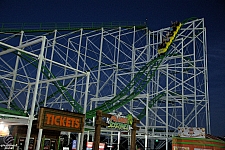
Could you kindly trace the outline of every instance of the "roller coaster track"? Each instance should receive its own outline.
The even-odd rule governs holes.
[[[0,82],[0,88],[4,94],[8,99],[9,96],[9,92],[7,88],[5,87],[4,83],[2,83],[1,79]]]
[[[153,105],[161,98],[167,94],[163,92],[159,94],[149,101],[148,108],[152,108]],[[142,110],[138,116],[137,117],[140,121],[146,114],[146,107],[143,109]]]
[[[189,18],[183,21],[180,25],[176,33],[173,38],[166,47],[165,51],[166,53],[169,48],[171,44],[176,37],[176,36],[179,31],[179,30],[183,24],[184,24],[189,21],[197,19],[196,17],[191,17],[193,18]],[[150,108],[160,99],[167,94],[164,92],[163,92],[159,94],[149,101],[148,108]],[[146,114],[146,106],[140,113],[137,117],[140,121]],[[176,93],[168,92],[172,95],[181,96],[180,94]],[[184,59],[191,61],[190,60],[192,59],[188,57]],[[187,71],[190,69],[187,67],[188,68],[183,71]],[[188,65],[193,65],[192,63]],[[176,72],[173,73],[176,74]]]
[[[176,54],[170,54],[165,56],[161,55],[160,57],[156,58],[149,62],[142,68],[140,70],[134,77],[130,83],[117,95],[111,99],[112,100],[107,101],[100,106],[94,109],[87,112],[86,114],[86,118],[90,118],[94,117],[97,110],[102,110],[102,112],[107,113],[111,112],[123,106],[129,102],[142,92],[147,85],[151,80],[154,77],[155,73],[163,60],[166,56],[171,56]],[[148,108],[150,108],[161,98],[167,94],[163,92],[153,98],[150,102],[148,106]],[[137,117],[138,119],[142,119],[145,115],[146,110],[146,106],[140,113]],[[133,92],[129,94],[129,93],[133,87],[134,88]],[[170,93],[173,95],[175,94],[174,93]],[[180,94],[176,94],[174,95],[179,95]]]
[[[49,96],[48,95],[48,100],[56,94],[60,92],[63,96],[75,109],[77,111],[80,113],[82,113],[83,109],[72,97],[68,92],[65,87],[66,86],[63,86],[61,82],[57,81],[56,81],[52,83],[56,86],[57,90]],[[22,53],[18,54],[16,52],[12,52],[15,54],[19,56],[25,60],[30,63],[35,67],[37,68],[38,66],[38,62],[34,58],[30,56],[25,53],[21,52]],[[44,75],[49,79],[54,79],[55,77],[48,69],[48,68],[44,66],[43,65],[41,70]],[[0,111],[7,113],[11,111],[13,113],[15,111],[21,111],[21,110],[16,104],[14,101],[11,101],[10,103],[11,107],[15,110],[6,111],[6,109],[1,109]],[[7,89],[4,84],[3,84],[0,79],[0,89],[2,90],[4,94],[7,98],[9,97],[9,93]],[[5,104],[7,105],[7,103],[2,103]],[[44,102],[40,102],[40,104],[42,103]],[[19,114],[21,114],[20,112]]]
[[[60,81],[53,81],[53,83],[57,89],[62,95],[70,104],[70,105],[74,107],[77,112],[82,113],[83,109],[80,105],[80,104],[77,103],[68,92],[67,90]],[[38,63],[37,60],[30,56],[25,53],[19,53],[21,54],[16,54],[18,55],[22,58],[30,63],[35,67],[37,68],[38,67]],[[47,79],[54,79],[56,78],[50,71],[47,67],[43,66],[42,67],[41,72],[44,74]]]
[[[171,40],[163,51],[163,52],[159,50],[159,54],[165,53],[165,55],[161,55],[160,57],[156,58],[149,62],[143,67],[138,72],[127,86],[117,95],[111,99],[112,100],[107,101],[100,106],[91,110],[86,113],[86,118],[90,118],[94,117],[97,110],[102,110],[102,112],[107,113],[108,113],[119,108],[123,106],[129,102],[143,91],[143,90],[151,80],[154,76],[156,71],[165,57],[166,57],[168,52],[167,52],[170,46],[176,37],[182,25],[182,23],[180,23],[178,28],[177,29],[174,33],[172,40]],[[152,101],[148,107],[151,108],[157,100],[158,100],[164,95],[163,93],[156,96],[156,97],[152,99]],[[146,108],[137,116],[141,119],[145,113],[146,109]],[[132,93],[129,94],[129,93],[133,87],[134,88]],[[172,55],[174,54],[169,54]]]
[[[75,109],[77,111],[80,113],[82,113],[83,109],[72,97],[68,92],[65,87],[66,86],[63,86],[61,82],[57,81],[56,81],[52,83],[56,86],[57,90],[57,91],[50,95],[48,98],[49,99],[54,96],[53,94],[60,92],[63,96]],[[38,62],[34,58],[30,56],[25,53],[23,53],[17,54],[15,51],[14,54],[18,55],[22,58],[30,63],[35,67],[37,68],[38,66]],[[16,111],[19,111],[19,114],[22,114],[23,114],[21,109],[18,107],[14,101],[11,101],[10,104],[11,106],[14,110],[1,109],[0,112],[3,111],[5,113],[13,112],[11,113],[13,114],[18,114]],[[56,77],[44,66],[43,65],[41,70],[44,75],[49,79],[53,79]],[[0,88],[3,92],[6,97],[8,98],[9,97],[9,93],[7,89],[0,79]],[[6,101],[5,103],[2,103],[6,105],[7,105]],[[44,102],[40,102],[40,104],[42,103]]]
[[[5,108],[1,108],[0,106],[0,115],[1,113],[6,114],[14,115],[23,116],[27,116],[27,114],[22,111],[18,110],[12,110]]]
[[[96,110],[101,110],[105,113],[108,113],[119,108],[123,106],[129,102],[142,92],[147,85],[151,80],[154,77],[155,73],[163,60],[167,55],[161,55],[161,56],[154,59],[149,62],[138,71],[128,85],[117,95],[111,99],[112,100],[107,101],[100,106],[91,110],[86,113],[86,118],[91,118],[95,116],[96,114]],[[57,90],[49,96],[47,97],[50,98],[56,94],[56,93],[60,92],[67,101],[74,107],[76,111],[82,113],[83,109],[72,97],[68,92],[61,82],[57,81],[52,82],[56,86]],[[30,63],[35,67],[37,68],[38,64],[37,60],[30,56],[25,53],[19,53],[21,54],[14,53],[18,55],[25,60]],[[54,79],[55,77],[50,71],[47,67],[43,66],[41,70],[45,77],[49,79]],[[151,108],[157,100],[159,100],[163,95],[164,97],[165,93],[162,93],[153,98],[148,107]],[[3,83],[1,81],[0,83],[0,87],[3,92],[7,95],[8,95]],[[145,113],[146,109],[146,107],[137,117],[141,119]],[[166,47],[166,51],[165,54],[166,54],[169,48],[173,41]],[[178,30],[174,36],[174,38],[175,38],[178,32]],[[132,90],[134,91],[130,93],[131,89]]]
[[[143,67],[140,69],[138,73],[136,73],[134,77],[128,85],[117,95],[111,99],[112,100],[107,101],[100,106],[94,109],[87,112],[86,114],[86,118],[91,118],[95,116],[96,110],[101,110],[105,113],[108,113],[121,107],[129,102],[143,91],[143,90],[154,76],[157,69],[159,67],[165,56],[161,56],[157,58],[156,58],[149,62]],[[134,88],[132,93],[130,93],[130,92],[132,88]]]
[[[148,108],[152,108],[155,103],[163,97],[167,95],[166,94],[165,92],[161,92],[161,93],[157,95],[152,99],[149,101]],[[137,117],[140,121],[146,114],[146,106],[140,113]],[[173,92],[168,91],[169,94],[174,96],[178,96],[182,97],[181,94],[180,94]]]
[[[2,83],[1,79],[0,82],[0,88],[5,96],[7,97],[5,98],[9,98],[10,93],[9,92],[7,88],[5,87],[4,83]],[[11,100],[10,107],[14,108],[14,110],[19,111],[21,110],[16,104],[13,100],[12,102]],[[7,102],[3,102],[5,103],[1,103],[7,105]]]
[[[141,29],[146,28],[146,23],[144,22],[99,22],[93,22],[75,23],[77,22],[71,23],[67,23],[64,22],[60,23],[0,23],[0,32],[14,33],[18,33],[22,31],[29,32],[51,32],[55,30],[62,31],[70,31],[79,30],[82,28],[85,30],[95,30],[103,28],[116,28],[120,27],[127,28],[131,28],[135,25],[137,29]]]

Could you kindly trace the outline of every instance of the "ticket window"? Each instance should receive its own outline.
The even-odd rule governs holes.
[[[52,139],[50,145],[50,150],[56,150],[56,143],[57,145],[56,140]]]
[[[22,138],[19,138],[18,144],[19,150],[24,150],[25,143],[25,139],[27,138],[23,137],[20,137]]]
[[[43,145],[44,148],[42,149],[46,150],[50,150],[50,146],[51,140],[49,139],[45,139],[44,142],[44,147]]]
[[[29,145],[28,146],[28,150],[34,150],[34,144],[35,146],[34,140],[35,142],[34,138],[30,138]]]
[[[72,143],[72,150],[76,150],[77,145],[77,141],[75,140],[73,140]]]
[[[19,137],[19,141],[18,144],[19,150],[24,150],[25,142],[26,138],[25,137],[21,137],[20,139]],[[34,140],[35,142],[34,138],[31,137],[29,141],[28,150],[34,150]]]

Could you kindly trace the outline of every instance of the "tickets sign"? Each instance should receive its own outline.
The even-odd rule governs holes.
[[[61,131],[78,132],[83,132],[84,127],[84,123],[85,115],[66,111],[49,108],[40,108],[38,120],[38,128],[42,129],[55,130]]]

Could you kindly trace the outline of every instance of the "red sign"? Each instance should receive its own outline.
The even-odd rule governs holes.
[[[87,150],[92,150],[93,146],[93,142],[87,142],[86,149]],[[104,150],[105,146],[105,143],[99,143],[99,150]]]

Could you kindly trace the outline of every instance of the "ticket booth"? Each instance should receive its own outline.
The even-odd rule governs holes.
[[[43,130],[43,135],[42,137],[43,147],[44,145],[43,149],[50,150],[57,150],[58,144],[58,142],[57,142],[60,136],[60,131],[56,131],[54,132],[51,130]],[[24,150],[25,142],[26,138],[27,126],[23,125],[18,125],[20,126],[13,126],[12,129],[12,134],[13,136],[16,141],[13,143],[17,144],[18,148],[18,150]],[[33,124],[31,132],[30,140],[29,141],[28,150],[35,150],[36,145],[38,137],[38,131],[39,131],[37,127],[37,121],[34,121]]]
[[[61,131],[72,132],[76,132],[78,133],[83,132],[84,128],[84,121],[85,115],[83,114],[79,114],[71,112],[65,111],[50,108],[46,108],[42,107],[44,108],[40,108],[38,119],[33,121],[28,150],[35,150],[37,144],[39,129],[43,129],[41,142],[40,145],[40,149],[49,150],[58,150],[59,145],[58,141],[60,141],[60,135]],[[18,126],[13,126],[12,135],[17,138],[14,139],[16,139],[15,143],[19,146],[18,150],[24,150],[25,143],[27,131],[27,126],[25,125],[20,125]]]

